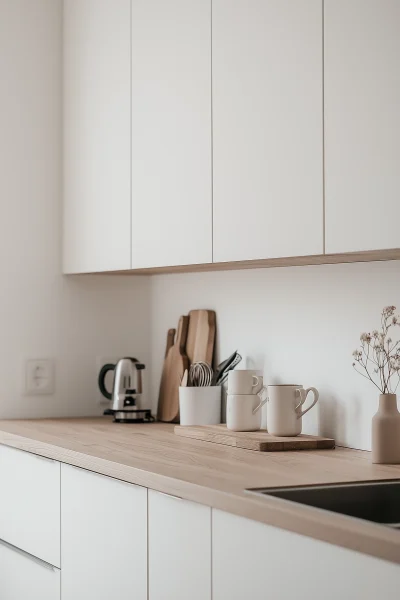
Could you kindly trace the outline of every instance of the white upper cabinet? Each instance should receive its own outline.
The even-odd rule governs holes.
[[[208,263],[212,261],[211,139],[211,5],[209,0],[132,0],[132,268]]]
[[[127,269],[131,267],[131,198],[130,181],[131,171],[130,150],[131,134],[130,43],[131,29],[130,24],[131,0],[64,0],[64,272],[72,273]]]
[[[212,49],[213,79],[213,177],[214,250],[214,262],[319,254],[323,253],[323,137],[322,0],[213,0]]]
[[[328,253],[370,250],[400,247],[400,66],[400,2],[396,0],[325,0],[325,148],[326,170],[326,249]]]

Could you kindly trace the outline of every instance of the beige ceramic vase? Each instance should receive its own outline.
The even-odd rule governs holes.
[[[379,398],[379,408],[372,420],[372,462],[376,464],[400,464],[400,414],[397,407],[397,398],[396,394],[381,394]]]

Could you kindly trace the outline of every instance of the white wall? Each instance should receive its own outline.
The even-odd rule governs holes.
[[[61,273],[61,0],[0,0],[0,272],[2,276],[0,298],[0,418],[95,414],[103,409],[98,404],[96,356],[136,355],[148,365],[149,359],[149,280],[145,278],[103,276],[63,278]],[[23,362],[25,358],[48,358],[56,358],[56,392],[54,396],[30,397],[23,394]]]
[[[179,316],[195,308],[214,309],[217,313],[218,338],[217,343],[217,361],[222,360],[237,348],[245,359],[239,367],[265,369],[266,382],[293,383],[316,386],[321,392],[321,402],[304,417],[303,432],[333,435],[340,444],[362,449],[370,449],[370,434],[371,418],[377,408],[377,389],[352,370],[352,351],[357,347],[360,332],[378,327],[380,312],[383,306],[393,304],[400,308],[400,262],[389,262],[315,266],[157,276],[152,279],[152,395],[156,400],[167,329],[176,326]]]

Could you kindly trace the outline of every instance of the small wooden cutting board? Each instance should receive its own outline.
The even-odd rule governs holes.
[[[220,425],[202,426],[175,426],[174,431],[175,434],[183,437],[244,449],[262,452],[326,449],[335,448],[335,441],[334,439],[308,435],[301,435],[294,437],[276,437],[269,434],[265,430],[261,430],[253,432],[235,432],[228,429],[225,424]]]
[[[214,311],[202,309],[204,310],[193,310],[189,312],[189,326],[186,347],[186,353],[191,363],[200,361],[205,362],[212,366],[216,328],[216,314]]]
[[[179,416],[179,387],[185,370],[189,368],[189,360],[185,353],[185,346],[187,337],[189,318],[186,316],[182,316],[179,321],[175,342],[171,345],[173,338],[173,330],[169,330],[167,338],[167,346],[160,387],[158,408],[157,415],[158,420],[166,422],[172,422],[178,420]]]

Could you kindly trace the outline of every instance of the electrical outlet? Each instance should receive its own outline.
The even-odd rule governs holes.
[[[26,395],[52,395],[55,391],[55,363],[53,359],[30,359],[25,362],[25,391]]]
[[[101,368],[106,364],[116,364],[120,358],[113,356],[109,356],[107,357],[96,357],[96,377],[98,378]],[[103,406],[111,406],[111,402],[106,398],[103,395],[100,391],[98,384],[98,379],[96,379],[97,393],[97,404]],[[112,388],[114,376],[114,371],[109,371],[105,378],[105,386],[108,391],[112,394]]]

